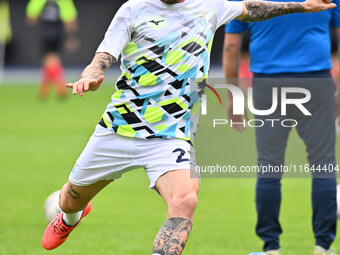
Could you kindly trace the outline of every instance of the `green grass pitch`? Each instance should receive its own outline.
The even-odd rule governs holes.
[[[166,208],[161,198],[154,192],[148,190],[148,178],[142,169],[128,173],[101,192],[93,201],[93,211],[72,234],[64,245],[53,251],[45,251],[41,246],[41,237],[47,223],[43,215],[43,203],[48,195],[62,186],[66,181],[75,161],[84,147],[107,104],[113,91],[112,85],[105,84],[98,92],[85,94],[82,98],[69,96],[64,102],[53,95],[46,101],[42,102],[37,99],[37,86],[0,86],[0,167],[1,171],[0,214],[0,255],[43,255],[47,254],[58,255],[84,254],[89,255],[107,254],[124,255],[151,255],[153,239],[166,217]],[[260,251],[262,244],[254,232],[256,218],[254,196],[255,178],[234,178],[212,179],[204,178],[199,193],[199,203],[196,213],[194,227],[183,255],[246,255],[252,251]],[[283,198],[281,214],[281,220],[284,232],[281,239],[283,255],[311,255],[314,245],[311,223],[310,179],[283,179]],[[197,155],[212,155],[214,150],[220,152],[235,165],[256,164],[254,130],[249,130],[243,134],[238,134],[230,128],[220,128],[221,136],[210,146],[203,146],[197,149]],[[287,163],[302,164],[306,163],[306,155],[304,146],[294,130],[288,144]],[[203,143],[208,127],[202,124],[198,136],[198,144]],[[340,252],[339,236],[333,246]],[[338,138],[337,151],[340,151],[340,143]]]

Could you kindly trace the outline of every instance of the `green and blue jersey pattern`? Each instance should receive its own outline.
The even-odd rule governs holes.
[[[169,6],[159,1],[130,1],[119,11],[110,27],[102,44],[96,52],[107,52],[117,57],[116,51],[108,46],[116,31],[125,27],[129,34],[124,34],[123,38],[128,38],[123,48],[121,63],[122,74],[116,84],[117,92],[112,96],[112,100],[103,114],[101,124],[118,134],[129,137],[152,138],[177,138],[189,140],[196,131],[200,106],[199,90],[195,87],[196,81],[207,77],[210,64],[210,55],[214,34],[218,26],[216,11],[203,1],[188,1],[188,5]],[[116,37],[119,41],[119,32]],[[118,25],[119,22],[125,25]]]

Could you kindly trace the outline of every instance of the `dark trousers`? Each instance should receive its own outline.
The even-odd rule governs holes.
[[[271,109],[272,103],[272,88],[277,87],[279,91],[278,109],[269,116],[256,116],[257,119],[277,119],[281,120],[288,119],[295,119],[298,123],[296,127],[300,138],[305,142],[309,164],[314,166],[327,167],[328,172],[312,172],[312,204],[313,216],[312,223],[316,244],[328,249],[335,238],[337,217],[336,190],[336,173],[331,168],[335,166],[335,104],[334,99],[335,87],[329,71],[322,71],[305,74],[285,74],[273,75],[255,74],[253,81],[253,95],[255,108],[259,110]],[[267,174],[259,174],[256,187],[256,203],[258,218],[257,217],[256,233],[264,242],[264,251],[280,248],[279,237],[282,231],[279,221],[281,198],[281,181],[282,173]],[[256,137],[259,166],[279,166],[284,165],[284,159],[287,140],[291,129],[277,124],[273,128],[271,122],[265,122],[265,126],[256,128]],[[304,105],[313,116],[306,116],[295,106],[287,106],[287,116],[281,116],[281,94],[279,90],[283,87],[296,87],[308,89],[311,93],[311,100]],[[288,94],[288,98],[301,98],[301,94]]]

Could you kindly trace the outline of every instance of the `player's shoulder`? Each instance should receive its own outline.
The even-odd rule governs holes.
[[[142,5],[144,5],[146,1],[140,0],[128,0],[121,6],[119,11],[122,15],[126,16],[127,15],[133,18],[134,17],[135,17],[138,10],[142,8]]]
[[[232,2],[236,2],[236,1],[238,2],[243,0],[232,0],[228,1],[224,0],[211,0],[209,1],[203,1],[207,4],[211,7],[212,7],[218,10],[219,12],[223,6],[227,6],[228,4],[232,5],[231,1]]]
[[[148,1],[143,0],[145,1],[141,0],[129,0],[122,5],[125,6],[133,8],[139,8],[140,6],[146,4],[144,3]]]

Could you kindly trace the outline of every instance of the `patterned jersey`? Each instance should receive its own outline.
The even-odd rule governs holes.
[[[188,140],[196,131],[200,105],[200,100],[198,90],[194,89],[195,80],[207,77],[210,64],[210,51],[216,29],[241,14],[242,10],[241,3],[222,0],[186,0],[182,3],[172,4],[166,4],[159,0],[130,0],[121,7],[114,18],[97,52],[107,52],[117,59],[121,53],[121,66],[122,74],[116,84],[116,91],[106,109],[100,123],[104,126],[117,134],[130,137],[148,138],[178,138]]]

